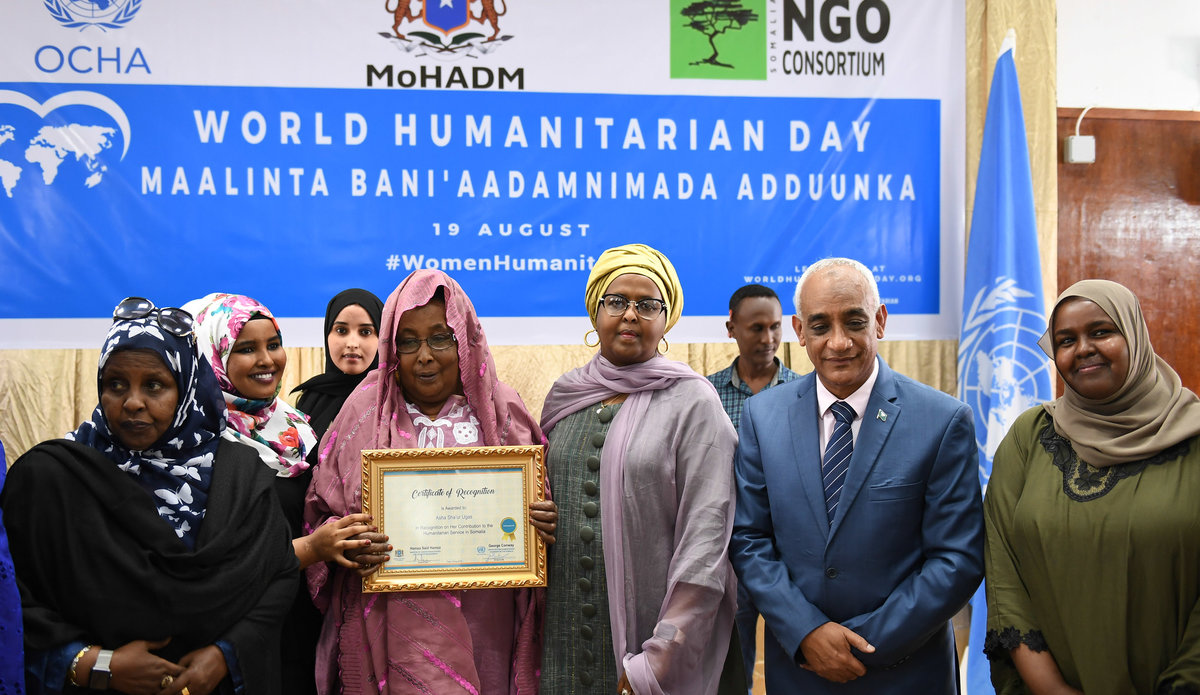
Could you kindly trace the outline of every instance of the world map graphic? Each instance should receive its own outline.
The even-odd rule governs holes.
[[[65,161],[83,167],[84,186],[91,188],[99,184],[108,167],[98,156],[106,149],[111,148],[116,129],[109,127],[71,123],[59,126],[42,126],[26,141],[23,154],[19,149],[17,128],[11,125],[0,124],[0,187],[8,198],[12,197],[27,168],[16,162],[23,161],[35,167],[45,185],[53,185]]]

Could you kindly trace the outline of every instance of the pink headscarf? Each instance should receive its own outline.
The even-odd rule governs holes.
[[[269,400],[250,399],[239,393],[229,378],[226,366],[235,343],[244,327],[250,320],[260,318],[268,319],[279,333],[278,322],[263,304],[247,296],[224,293],[213,293],[185,304],[183,308],[195,317],[197,346],[199,353],[208,357],[225,400],[228,426],[224,431],[223,438],[251,446],[266,465],[275,470],[278,477],[296,477],[309,468],[306,457],[316,445],[317,438],[306,416],[279,397],[282,381],[277,385],[275,393]]]
[[[409,416],[401,387],[397,382],[396,336],[400,318],[406,311],[426,305],[442,287],[448,324],[456,336],[460,376],[466,401],[475,411],[486,446],[544,444],[543,434],[514,389],[498,381],[494,363],[474,307],[459,284],[439,270],[418,270],[402,281],[385,303],[380,329],[379,365],[348,398],[321,441],[320,458],[306,502],[305,523],[308,529],[361,510],[361,450],[367,449],[410,448],[416,444],[415,428]],[[473,661],[471,633],[461,610],[461,592],[404,592],[363,596],[356,572],[320,562],[307,568],[308,583],[317,606],[327,615],[318,650],[317,676],[319,693],[333,693],[334,677],[339,675],[347,694],[373,692],[393,694],[425,692],[400,677],[388,678],[390,662],[399,663],[427,687],[452,680],[468,692],[479,692],[479,678]],[[536,693],[544,596],[541,590],[518,591],[518,627],[515,635],[512,693]],[[356,609],[362,611],[364,630],[359,630],[345,615]],[[367,677],[372,673],[386,680],[374,686]],[[371,639],[387,633],[387,639]],[[412,635],[404,641],[396,635]]]

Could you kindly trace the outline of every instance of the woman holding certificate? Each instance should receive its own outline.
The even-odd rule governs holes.
[[[361,511],[362,450],[543,444],[543,434],[515,391],[498,380],[495,365],[473,305],[457,282],[438,270],[419,270],[408,276],[390,296],[383,309],[379,342],[379,365],[349,397],[320,443],[321,460],[308,493],[304,520],[311,527]],[[542,590],[500,589],[362,594],[361,577],[379,568],[390,548],[382,534],[366,533],[373,545],[345,553],[361,565],[358,572],[331,564],[314,565],[307,569],[310,590],[326,618],[316,659],[319,694],[374,695],[459,692],[492,695],[536,693],[541,644],[543,601]],[[532,503],[529,518],[540,533],[553,532],[556,514],[553,502]]]
[[[734,512],[733,463],[736,435],[712,384],[687,366],[659,355],[660,341],[681,315],[684,295],[673,267],[665,255],[645,245],[632,244],[604,251],[593,267],[585,292],[586,307],[598,337],[599,350],[589,363],[558,378],[546,399],[541,425],[548,435],[547,465],[560,511],[558,540],[550,554],[545,645],[541,678],[542,692],[558,695],[593,693],[708,695],[719,691],[746,693],[740,656],[730,660],[730,673],[723,678],[736,605],[736,580],[726,554]]]
[[[278,650],[280,624],[294,594],[297,565],[266,467],[258,466],[253,449],[223,439],[225,408],[211,367],[197,351],[191,316],[177,308],[156,308],[148,299],[130,298],[118,305],[100,356],[98,375],[99,403],[91,418],[64,439],[40,443],[14,463],[0,499],[23,601],[27,693],[90,692],[107,689],[135,695],[206,695],[212,692],[281,693]]]

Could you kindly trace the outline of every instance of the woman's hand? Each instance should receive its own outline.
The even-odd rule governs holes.
[[[368,540],[367,544],[356,543],[344,552],[346,558],[351,564],[347,566],[356,568],[359,575],[365,577],[377,570],[381,564],[387,560],[392,547],[388,542],[388,536],[376,531],[367,531],[355,535],[347,540],[352,541]]]
[[[108,667],[112,675],[109,688],[130,695],[155,695],[159,693],[165,676],[177,677],[184,671],[183,667],[151,653],[151,650],[163,648],[170,642],[170,637],[156,642],[141,640],[132,641],[115,650]],[[86,688],[88,680],[81,672],[76,679]],[[93,656],[87,673],[90,678],[90,666],[94,665],[95,657]]]
[[[223,653],[217,645],[210,645],[185,654],[180,660],[180,665],[184,667],[182,674],[174,678],[168,686],[159,691],[160,695],[208,695],[214,691],[229,672]]]
[[[617,687],[617,695],[635,695],[635,694],[630,684],[626,673],[623,673]]]
[[[554,544],[556,540],[555,534],[558,515],[557,506],[552,500],[533,502],[529,504],[529,515],[530,523],[536,530],[542,541],[548,546]]]
[[[349,568],[358,568],[357,564],[346,557],[343,552],[353,549],[370,546],[371,540],[356,537],[367,532],[378,531],[375,527],[369,525],[372,520],[370,515],[363,513],[356,513],[325,523],[308,535],[294,540],[293,545],[302,569],[318,562],[335,562]]]

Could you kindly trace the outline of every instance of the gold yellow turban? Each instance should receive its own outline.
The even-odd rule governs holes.
[[[667,257],[652,247],[642,244],[628,244],[608,249],[602,253],[594,265],[587,282],[585,299],[591,323],[595,326],[600,299],[612,282],[622,274],[634,274],[644,276],[654,282],[667,306],[666,331],[670,330],[681,317],[683,305],[683,291],[675,270]]]

